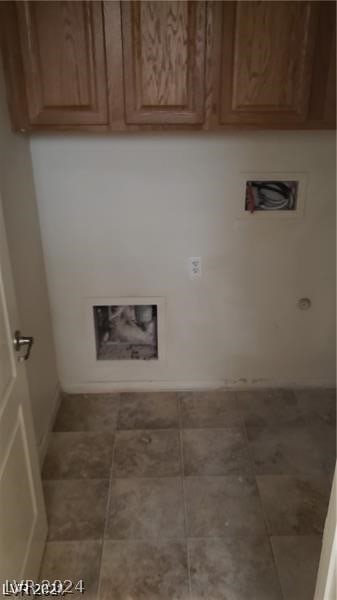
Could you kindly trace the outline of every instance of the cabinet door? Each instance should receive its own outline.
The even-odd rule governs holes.
[[[130,124],[202,124],[204,120],[205,88],[206,3],[202,1],[156,1],[125,1],[121,2],[122,16],[123,57],[125,106],[125,121]]]
[[[307,115],[313,60],[313,53],[317,21],[315,3],[303,1],[299,2],[273,1],[263,1],[221,2],[222,22],[221,45],[220,124],[231,123],[286,126],[288,124],[304,122]]]
[[[319,14],[314,59],[313,73],[310,98],[308,120],[308,126],[313,127],[334,128],[336,124],[336,5],[335,1],[319,2]]]
[[[28,112],[30,124],[53,125],[80,125],[103,124],[108,122],[107,106],[102,7],[100,2],[64,1],[42,1],[24,2],[17,2],[17,9],[23,68],[27,98]]]

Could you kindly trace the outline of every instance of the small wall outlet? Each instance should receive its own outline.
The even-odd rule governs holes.
[[[188,262],[188,269],[190,278],[193,279],[201,278],[202,272],[202,261],[201,257],[189,257]]]

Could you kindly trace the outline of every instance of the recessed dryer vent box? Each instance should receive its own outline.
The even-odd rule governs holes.
[[[118,305],[93,305],[93,311],[94,323],[95,327],[96,353],[97,360],[129,360],[140,359],[145,360],[154,359],[158,359],[157,324],[157,305],[149,304],[142,305],[138,304],[129,305],[125,304]]]
[[[245,210],[252,213],[256,211],[292,211],[296,210],[297,204],[298,181],[294,180],[250,180],[246,182],[245,206]]]
[[[273,219],[277,218],[294,219],[302,218],[304,214],[304,204],[306,193],[307,174],[302,172],[241,172],[238,183],[240,182],[240,201],[238,207],[239,213],[238,217],[251,219],[254,216],[256,220],[265,219]]]
[[[83,306],[85,317],[83,337],[86,343],[80,344],[87,371],[87,381],[95,382],[99,381],[111,383],[114,377],[116,381],[124,381],[127,376],[129,382],[155,379],[166,360],[166,334],[165,330],[166,316],[166,303],[164,297],[142,297],[138,296],[130,297],[104,297],[100,296],[95,298],[84,298]]]

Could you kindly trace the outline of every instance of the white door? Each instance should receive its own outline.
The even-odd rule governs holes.
[[[336,600],[337,596],[337,520],[336,516],[337,508],[337,468],[336,466],[332,487],[328,511],[325,523],[320,561],[317,578],[314,600]]]
[[[25,352],[26,346],[19,352],[15,352],[13,341],[15,330],[19,328],[17,310],[5,231],[1,200],[0,196],[0,580],[1,584],[0,597],[2,593],[2,585],[6,580],[37,579],[47,532],[47,525],[36,445],[24,361],[18,360]]]

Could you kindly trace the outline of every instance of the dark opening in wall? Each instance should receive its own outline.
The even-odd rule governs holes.
[[[105,305],[93,306],[93,312],[95,328],[96,344],[96,356],[97,360],[143,360],[158,359],[157,318],[157,305],[150,305]]]
[[[251,180],[246,182],[245,210],[252,213],[256,211],[294,211],[297,207],[298,181],[278,181],[272,180],[256,181]]]

